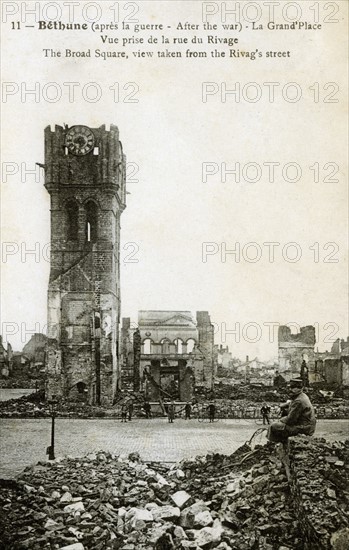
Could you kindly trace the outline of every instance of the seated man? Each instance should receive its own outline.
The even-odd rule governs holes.
[[[288,437],[299,434],[313,435],[315,431],[316,421],[314,410],[309,398],[303,391],[303,383],[302,379],[295,379],[290,381],[289,388],[291,400],[287,416],[284,416],[277,422],[272,423],[269,428],[267,436],[270,442],[283,442],[287,441]]]

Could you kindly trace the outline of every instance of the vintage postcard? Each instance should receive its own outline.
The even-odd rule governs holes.
[[[348,3],[343,0],[200,1],[194,0],[100,1],[1,1],[2,53],[1,267],[2,271],[0,364],[1,490],[1,548],[99,549],[110,548],[151,548],[290,549],[347,548],[349,534],[347,429],[349,414],[348,245],[348,86]]]

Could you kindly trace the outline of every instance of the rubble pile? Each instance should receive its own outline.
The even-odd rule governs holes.
[[[39,392],[30,394],[16,399],[0,402],[0,418],[42,418],[51,416],[51,408],[49,404],[45,399],[43,390]],[[59,417],[74,418],[104,417],[107,416],[117,416],[118,412],[116,409],[106,409],[102,407],[92,406],[83,402],[60,402],[55,408],[55,415]]]
[[[255,387],[248,384],[244,385],[241,384],[237,385],[225,385],[221,383],[215,384],[214,395],[216,399],[230,399],[234,400],[247,399],[259,403],[266,401],[271,402],[282,402],[288,400],[287,387],[282,387],[275,388],[272,386],[268,386],[264,388]]]
[[[44,393],[43,391],[38,391],[18,398],[14,398],[9,400],[0,402],[0,417],[38,417],[49,416],[49,408],[47,404],[45,404]]]
[[[348,526],[348,491],[349,443],[329,445],[317,439],[306,444],[307,438],[292,438],[286,471],[272,444],[258,447],[253,452],[246,444],[230,456],[215,454],[184,461],[174,466],[157,463],[143,463],[136,452],[124,458],[100,451],[79,459],[67,458],[50,463],[43,462],[24,471],[17,481],[2,481],[0,496],[0,547],[8,550],[41,549],[59,550],[150,549],[161,550],[184,549],[248,550],[253,548],[262,550],[313,549],[332,548],[330,541],[337,537],[345,537]],[[289,484],[286,472],[291,476]]]
[[[24,375],[19,375],[15,377],[0,378],[0,388],[7,389],[13,389],[17,388],[22,389],[20,388],[34,389],[37,387],[38,381],[38,377],[32,378],[23,374]],[[39,379],[39,383],[43,382],[41,376]]]
[[[203,459],[205,467],[197,461],[181,464],[188,478],[187,491],[191,492],[201,485],[204,498],[211,502],[211,509],[217,513],[224,529],[221,540],[227,544],[223,548],[246,550],[253,548],[266,550],[303,548],[303,542],[297,518],[293,510],[292,500],[288,482],[283,465],[280,460],[275,454],[273,446],[267,445],[257,448],[254,452],[246,445],[229,457],[221,455],[209,455]]]

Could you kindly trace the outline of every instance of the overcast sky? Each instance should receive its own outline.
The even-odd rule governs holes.
[[[241,33],[217,31],[213,35],[239,37],[239,49],[291,51],[291,58],[261,59],[193,59],[179,58],[136,58],[105,60],[43,57],[42,48],[125,51],[121,45],[103,45],[98,33],[48,31],[26,28],[16,33],[5,23],[3,33],[3,81],[30,88],[39,83],[41,97],[10,95],[2,105],[2,162],[24,164],[33,170],[35,162],[44,162],[44,128],[50,124],[84,124],[92,127],[113,123],[117,125],[130,168],[126,209],[122,216],[121,276],[122,316],[129,316],[136,322],[138,309],[208,310],[216,327],[216,342],[228,345],[234,356],[268,359],[277,355],[277,338],[269,333],[270,323],[318,324],[319,349],[330,349],[332,338],[347,336],[347,256],[346,169],[345,21],[317,31],[268,32],[245,29]],[[2,190],[3,257],[2,298],[2,332],[17,351],[30,337],[30,331],[44,331],[49,270],[46,245],[50,241],[49,196],[40,180],[29,174],[22,183],[20,171],[3,179]],[[139,22],[170,24],[172,36],[193,36],[173,30],[179,21],[201,24],[201,2],[140,2]],[[224,86],[229,90],[236,84],[257,83],[263,93],[259,102],[221,100]],[[94,104],[82,99],[81,90],[89,82],[98,83],[103,97]],[[295,103],[284,100],[280,91],[289,81],[298,83],[303,97]],[[44,100],[48,82],[58,83],[63,96],[55,102]],[[322,89],[329,82],[336,82],[338,103],[324,103],[322,99],[336,88]],[[275,103],[269,103],[266,82],[277,82]],[[240,183],[228,172],[223,182],[222,165],[231,171],[240,162]],[[67,82],[77,82],[74,100],[70,103]],[[303,171],[298,182],[294,166],[283,168],[289,163],[296,163]],[[276,162],[274,181],[267,181],[271,168],[267,163]],[[318,82],[321,101],[314,102],[315,89],[308,88]],[[203,82],[210,83],[206,103],[202,99]],[[240,246],[240,258],[226,252]],[[261,178],[253,184],[244,178],[253,179],[260,168]],[[272,263],[270,242],[277,243]],[[39,256],[24,254],[36,246]],[[211,174],[203,179],[203,164]],[[340,170],[330,179],[336,163]],[[115,32],[102,33],[115,37],[122,35]],[[119,102],[114,102],[118,82]],[[319,162],[319,181],[315,181],[317,166]],[[341,2],[341,20],[346,3]],[[290,98],[296,88],[289,88]],[[299,261],[291,262],[298,253]],[[3,170],[12,170],[10,163]]]

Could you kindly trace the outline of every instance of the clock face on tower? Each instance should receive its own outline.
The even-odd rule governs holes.
[[[94,135],[92,131],[87,127],[82,125],[73,126],[67,131],[65,143],[70,153],[77,155],[85,155],[93,149],[95,141]]]

